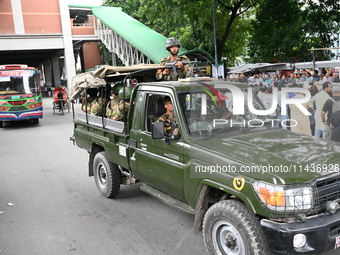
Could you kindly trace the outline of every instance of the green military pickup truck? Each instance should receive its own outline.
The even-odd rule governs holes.
[[[156,71],[133,67],[125,69],[105,66],[90,74],[83,74],[75,78],[73,84],[75,89],[74,98],[84,89],[102,86],[106,88],[106,93],[101,93],[107,103],[113,82],[117,83],[124,76],[124,85],[129,85],[128,80],[135,79],[139,80],[132,90],[129,109],[122,122],[100,116],[96,116],[81,112],[74,112],[74,134],[72,138],[77,146],[89,152],[89,176],[93,176],[98,189],[103,196],[110,198],[118,194],[121,185],[130,185],[141,181],[142,190],[172,206],[187,213],[194,214],[194,228],[196,232],[202,231],[206,248],[208,254],[318,254],[340,247],[340,169],[340,143],[333,142],[276,128],[276,121],[265,115],[255,114],[266,109],[248,85],[201,78],[190,78],[185,80],[168,82],[154,82],[152,78]],[[172,100],[172,120],[170,124],[171,131],[166,133],[162,122],[156,122],[166,111],[163,100],[168,97]],[[294,120],[286,120],[283,124],[288,126],[294,124]],[[179,130],[178,136],[171,133],[175,129]]]

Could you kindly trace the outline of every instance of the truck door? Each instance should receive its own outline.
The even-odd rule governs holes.
[[[170,94],[160,93],[145,93],[143,101],[144,103],[144,111],[139,110],[139,112],[142,116],[138,117],[140,123],[139,127],[133,124],[130,136],[132,139],[135,138],[135,144],[134,157],[130,160],[135,160],[136,176],[138,178],[145,183],[157,189],[173,196],[184,201],[183,184],[183,172],[184,166],[183,161],[183,144],[180,139],[178,140],[171,140],[169,145],[165,144],[164,140],[160,139],[152,139],[151,130],[151,123],[155,121],[166,112],[162,99],[166,96],[170,96],[173,103],[174,112],[175,110],[175,103]]]

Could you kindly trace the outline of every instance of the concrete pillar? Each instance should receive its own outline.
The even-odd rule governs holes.
[[[61,75],[60,71],[59,60],[60,56],[59,55],[56,55],[52,56],[52,61],[53,77],[54,82],[53,86],[56,88],[60,86],[61,86]]]
[[[13,13],[13,18],[15,30],[16,35],[17,34],[25,34],[24,22],[23,19],[21,1],[19,0],[11,0],[11,4]]]
[[[66,0],[59,0],[60,14],[61,18],[63,35],[64,45],[64,65],[66,77],[68,90],[70,93],[71,89],[71,83],[72,79],[76,74],[76,68],[75,64],[73,47],[72,38],[72,33],[70,25],[70,18],[68,6],[68,1]]]
[[[46,60],[45,62],[44,60],[43,66],[44,64],[45,78],[45,86],[52,86],[53,79],[52,75],[53,75],[52,71],[52,67],[51,60]]]

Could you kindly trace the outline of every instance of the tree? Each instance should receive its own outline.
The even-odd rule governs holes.
[[[279,1],[273,0],[263,0],[256,11],[256,16],[252,24],[254,30],[249,43],[249,55],[252,62],[273,62],[277,61],[284,62],[291,62],[312,61],[313,57],[313,53],[308,49],[331,47],[336,39],[334,35],[339,29],[340,14],[337,8],[339,8],[339,3],[336,5],[334,0],[322,1],[322,3],[312,0],[283,0]],[[330,59],[330,51],[325,51],[324,54],[317,52],[318,60]]]
[[[172,36],[179,38],[180,40],[187,49],[201,49],[205,50],[214,56],[213,28],[212,11],[212,2],[205,0],[198,0],[194,1],[188,0],[175,0],[165,2],[161,0],[141,0],[141,8],[139,13],[144,23],[167,37]],[[248,13],[260,0],[216,0],[216,22],[218,61],[222,57],[226,58],[228,63],[232,63],[239,55],[243,53],[247,42],[247,38],[251,30]]]
[[[174,0],[165,2],[162,0],[135,0],[131,1],[125,0],[105,0],[103,4],[109,6],[122,7],[123,11],[151,28],[167,37],[175,37],[179,39],[184,47],[188,49],[201,49],[205,50],[214,56],[213,26],[212,15],[212,1],[202,0]],[[251,30],[248,13],[260,0],[213,0],[217,3],[215,12],[216,16],[217,45],[218,57],[219,61],[223,57],[227,62],[232,63],[237,57],[245,52],[245,48],[247,44],[247,39]]]
[[[249,45],[249,55],[251,58],[252,62],[273,62],[277,61],[284,62],[291,62],[292,58],[296,57],[300,50],[301,43],[304,37],[302,15],[300,7],[296,0],[263,0],[256,11],[256,19],[252,22],[253,28],[253,33]]]
[[[308,48],[308,49],[315,48],[328,48],[333,46],[335,41],[339,39],[337,35],[340,33],[340,2],[337,0],[327,0],[321,1],[305,0],[300,1],[304,4],[303,13],[303,18],[306,22],[305,23],[304,29],[306,36],[304,41]],[[331,51],[327,50],[315,52],[316,56],[318,60],[330,59],[331,55]],[[309,59],[313,58],[311,57],[312,53],[309,53]]]
[[[121,7],[123,12],[138,20],[139,18],[138,10],[139,10],[140,5],[140,1],[138,0],[104,0],[102,5],[104,6],[117,7]]]

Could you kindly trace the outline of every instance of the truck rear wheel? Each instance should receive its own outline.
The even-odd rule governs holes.
[[[120,171],[117,165],[109,161],[107,157],[106,152],[103,151],[96,154],[94,158],[93,166],[94,174],[94,178],[98,189],[103,196],[109,198],[113,197],[118,194],[120,189],[121,179]]]
[[[205,215],[203,223],[203,235],[205,244],[208,254],[215,255],[266,255],[270,254],[267,244],[258,219],[255,215],[248,211],[247,207],[241,202],[234,200],[224,200],[215,204],[209,208]]]

